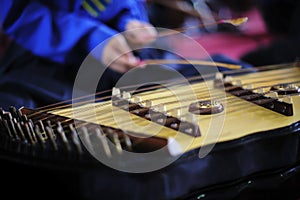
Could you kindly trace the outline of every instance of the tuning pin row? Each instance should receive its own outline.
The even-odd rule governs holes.
[[[109,158],[112,157],[114,152],[115,152],[120,155],[123,153],[123,146],[127,151],[132,151],[132,144],[131,140],[128,135],[124,134],[126,133],[119,134],[118,131],[107,127],[102,130],[103,129],[97,128],[92,130],[88,130],[86,127],[82,127],[80,132],[80,136],[87,149],[88,149],[91,154],[96,155],[104,151],[104,155]]]
[[[23,115],[21,111],[11,107],[7,113],[0,108],[0,124],[1,128],[11,141],[15,141],[19,144],[25,145],[29,147],[32,146],[34,151],[40,148],[44,150],[59,151],[65,150],[70,153],[72,150],[71,146],[70,141],[73,142],[76,147],[78,153],[81,154],[82,153],[82,149],[76,133],[69,130],[66,134],[65,129],[59,121],[57,124],[52,124],[51,121],[42,122],[40,119],[33,123],[32,119],[28,119],[26,115]],[[74,135],[71,135],[70,139],[66,138],[69,133]]]
[[[9,138],[13,139],[14,140],[21,141],[25,143],[29,143],[33,145],[37,142],[36,135],[34,130],[34,126],[32,121],[27,119],[26,115],[22,115],[20,111],[15,109],[14,107],[10,107],[10,112],[6,112],[1,109],[0,110],[0,116],[1,118],[0,123],[2,128]]]
[[[23,145],[27,148],[27,147],[40,155],[41,151],[47,156],[51,154],[45,153],[50,151],[52,155],[59,155],[56,153],[67,153],[68,157],[74,155],[73,152],[81,156],[84,152],[82,146],[82,142],[87,148],[87,149],[95,152],[100,149],[95,149],[95,143],[101,144],[102,150],[107,157],[112,157],[113,153],[122,154],[123,152],[123,148],[129,151],[132,151],[132,143],[130,137],[119,130],[107,127],[104,127],[104,132],[98,128],[82,126],[79,130],[79,133],[75,128],[73,123],[68,123],[45,121],[38,120],[36,117],[34,122],[26,116],[13,109],[9,112],[6,112],[0,109],[0,129],[7,134],[0,135],[0,137],[5,137],[11,141],[16,140],[17,144]],[[139,102],[141,100],[136,98]],[[126,93],[124,95],[128,97]],[[80,139],[78,138],[80,133]],[[54,150],[54,154],[52,154]]]

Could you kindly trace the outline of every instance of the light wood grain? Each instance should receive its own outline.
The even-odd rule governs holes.
[[[195,138],[148,121],[118,108],[112,106],[110,102],[106,102],[86,105],[74,108],[74,110],[68,109],[57,110],[52,113],[72,118],[74,117],[78,119],[135,132],[150,135],[154,135],[165,138],[175,138],[185,152],[202,146],[236,139],[262,131],[266,131],[288,126],[300,120],[300,96],[293,96],[294,115],[289,117],[277,113],[238,98],[230,95],[221,90],[213,88],[213,81],[208,82],[194,83],[190,85],[179,85],[167,88],[149,92],[145,92],[138,95],[144,100],[152,100],[154,105],[165,104],[167,108],[168,114],[172,115],[175,108],[181,108],[182,116],[188,113],[187,107],[192,103],[199,100],[212,98],[218,100],[223,104],[225,108],[224,112],[218,114],[201,116],[196,116],[201,132],[202,136]],[[269,86],[280,83],[300,81],[300,72],[299,68],[290,68],[253,73],[240,76],[234,76],[232,80],[241,80],[243,84],[253,84],[254,87]]]

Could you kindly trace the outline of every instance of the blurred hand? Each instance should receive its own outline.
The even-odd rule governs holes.
[[[113,37],[107,44],[103,51],[102,60],[103,64],[120,73],[124,73],[135,67],[145,67],[141,63],[139,58],[135,57],[132,52],[132,49],[141,48],[141,47],[154,41],[157,37],[157,32],[153,26],[149,23],[143,22],[137,20],[133,20],[128,22],[126,26],[126,30],[124,34],[120,34]]]
[[[125,28],[126,28],[125,36],[129,43],[132,48],[139,48],[156,40],[157,36],[157,32],[156,30],[151,24],[144,22],[136,20],[133,20],[128,22]]]
[[[132,52],[132,51],[123,35],[119,34],[111,38],[110,40],[105,47],[103,51],[102,57],[102,61],[104,65],[108,66],[112,69],[120,73],[124,73],[130,70],[131,68],[139,66],[140,62],[139,58],[135,57]]]

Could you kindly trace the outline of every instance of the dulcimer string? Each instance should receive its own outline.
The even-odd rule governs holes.
[[[201,86],[197,86],[197,84],[195,84],[192,89],[196,91],[192,94],[188,93],[186,93],[186,91],[181,92],[177,92],[176,95],[180,95],[189,96],[185,94],[190,94],[192,97],[194,94],[196,95],[202,98],[211,98],[212,96],[213,95],[202,96],[209,92],[209,89],[205,87],[204,88]],[[257,90],[261,88],[268,88],[272,86],[274,86],[274,84],[270,84],[270,83],[269,79],[265,81],[249,82],[245,84],[241,84],[239,85],[240,87],[247,86],[252,84],[261,83],[269,83],[268,85],[266,85],[250,89],[247,90],[253,91]],[[295,75],[291,75],[293,76],[286,76],[283,78],[275,78],[272,76],[268,78],[272,80],[273,81],[283,81],[287,78],[296,78],[299,76]],[[148,99],[148,100],[152,101],[160,99],[159,100],[170,98],[169,97],[169,95],[167,93],[166,95],[157,97],[156,98]],[[234,88],[238,87],[236,85],[234,86],[228,87],[223,90],[226,92],[227,92]],[[295,84],[300,82],[298,81],[294,81],[296,82],[292,82],[284,83],[286,82],[281,82],[281,84]],[[167,103],[171,103],[173,102],[169,102]],[[183,100],[185,99],[180,99]]]
[[[217,99],[221,101],[227,100],[226,105],[229,105],[224,109],[227,109],[227,114],[239,111],[241,111],[241,109],[247,109],[250,107],[243,101],[236,101],[236,97],[234,96],[230,96],[230,97],[222,99]],[[179,106],[181,107],[176,107],[171,109],[166,112],[168,113],[172,113],[172,111],[177,111],[175,110],[187,108],[190,106]],[[124,121],[118,121],[118,125],[123,126],[125,126],[131,123],[132,122],[127,122],[129,121],[125,119]],[[105,117],[107,116],[103,116],[102,120],[100,117],[101,122],[105,123],[109,123],[110,121],[111,120]],[[271,99],[268,99],[264,100],[264,103],[270,103],[275,101],[278,99],[269,98]],[[274,92],[278,92],[281,90],[271,90],[273,91],[269,91],[262,93],[259,94],[261,95],[266,95],[269,93]],[[293,82],[283,83],[284,84],[291,84],[300,83],[300,81],[295,81],[297,82]],[[300,94],[290,94],[287,96],[291,96],[298,95]],[[86,119],[88,120],[89,116],[88,115]],[[246,95],[243,97],[247,96],[251,96],[249,95]],[[263,86],[266,87],[271,87],[269,86]],[[123,113],[119,113],[120,115]],[[211,116],[207,116],[208,118]],[[210,100],[209,97],[208,100]],[[204,100],[206,99],[201,99]],[[201,116],[204,117],[206,116]]]
[[[200,76],[199,75],[187,78],[188,79],[180,79],[174,82],[174,80],[168,81],[170,82],[163,81],[155,82],[159,85],[147,87],[131,91],[128,92],[134,93],[133,92],[137,93],[142,92],[146,92],[146,90],[149,94],[153,93],[155,93],[157,92],[153,89],[157,89],[162,88],[162,86],[158,84],[162,84],[165,86],[170,86],[174,85],[174,86],[178,84],[183,83],[187,81],[198,81],[204,79],[209,79],[214,77],[216,75],[214,74],[208,74]],[[258,70],[256,69],[251,69],[247,68],[248,69],[233,70],[232,72],[234,73],[251,72],[254,70]],[[125,86],[119,88],[124,90],[132,88],[136,88],[141,85],[134,85],[132,86]],[[100,100],[110,99],[113,96],[105,96],[107,97],[103,97],[95,99],[95,101]],[[264,66],[266,67],[260,67],[259,70],[267,69],[271,69],[275,67],[277,66]],[[90,97],[91,96],[95,96],[99,94],[101,94],[104,92],[98,92],[98,93],[85,96],[80,98]],[[90,101],[84,101],[81,103],[79,103],[80,105],[85,103],[92,102]],[[279,66],[290,66],[291,65],[284,64]],[[111,93],[111,90],[107,90],[110,91]],[[226,73],[227,72],[223,73],[226,74]]]
[[[51,107],[51,109],[47,109],[43,110],[44,109],[39,109],[39,111],[44,112],[44,111],[48,111],[58,109],[64,108],[70,105],[62,105],[68,102],[72,101],[74,100],[68,100],[70,101],[65,101],[54,104],[48,107]],[[95,100],[103,100],[111,98],[111,96],[105,96],[107,97],[102,97]],[[80,105],[84,105],[86,103],[91,103],[90,99],[89,101],[86,101],[80,102]],[[196,77],[192,77],[188,80],[196,80],[201,79],[197,76]],[[260,69],[264,68],[266,69],[270,69],[275,68],[271,66],[267,66],[265,67],[261,67]],[[155,86],[150,89],[153,89],[159,88],[162,86]],[[147,88],[142,88],[141,91],[147,91]],[[99,94],[104,93],[110,91],[105,91],[103,92],[96,93]],[[235,70],[238,71],[249,71],[247,70]],[[171,83],[167,83],[171,85],[174,84],[173,82]],[[286,64],[285,64],[284,66],[291,66]],[[85,97],[81,97],[79,99],[83,98]],[[55,105],[61,105],[59,106],[55,107],[57,106]],[[92,96],[93,95],[88,95],[88,96]],[[277,67],[279,66],[274,66]],[[126,86],[129,87],[131,86]],[[125,86],[124,88],[126,88]],[[92,94],[94,95],[96,94]]]
[[[104,97],[97,100],[102,100],[106,98],[107,98],[107,99],[111,97],[112,96],[106,96],[108,97]],[[190,80],[195,80],[199,78],[197,77],[194,77],[190,78]],[[159,86],[155,87],[150,88],[152,89],[159,88]],[[58,104],[62,104],[68,101],[63,101],[65,102],[57,103]],[[54,107],[53,109],[62,108],[60,107]],[[87,103],[89,102],[84,102],[83,100],[82,104]],[[145,89],[141,89],[145,91],[146,89],[147,91],[147,88],[143,88]],[[101,91],[100,93],[102,93]]]
[[[231,106],[234,104],[226,104],[229,105],[229,106],[225,108],[227,110],[227,114],[230,113],[238,112],[245,108],[248,109],[249,107],[248,105],[243,102],[238,102],[240,103],[235,104],[235,106]],[[128,121],[125,117],[124,119],[122,118],[124,120],[118,120],[118,121],[117,125],[120,127],[127,127],[133,123],[139,123],[140,125],[141,121],[136,121],[139,119],[131,119],[134,121]],[[108,115],[104,115],[102,119],[98,119],[102,122],[100,123],[109,123],[111,122],[111,118],[108,118]],[[82,120],[86,120],[87,121],[91,120],[94,116],[88,115],[84,116],[80,116],[83,117]],[[77,125],[77,128],[79,128],[88,124],[88,122],[87,122]],[[110,110],[100,110],[102,111],[101,115],[103,115],[103,112],[105,113],[108,113],[112,111]],[[274,101],[276,101],[276,99],[268,99],[266,103],[270,103]],[[202,119],[211,117],[210,115],[204,116],[206,115],[201,115],[202,117]],[[179,108],[174,108],[168,111],[169,112],[170,112],[175,109],[181,109],[184,107],[177,107]],[[291,94],[288,96],[292,96],[297,95],[299,94]],[[63,121],[62,123],[64,123],[73,119],[68,119],[70,120]],[[122,115],[122,113],[117,113],[120,115]],[[148,122],[144,122],[146,126],[147,123]],[[108,112],[105,112],[103,111],[107,111]]]
[[[37,108],[37,110],[44,111],[48,111],[60,108],[70,107],[69,106],[64,104],[74,101],[72,100],[78,100],[86,98],[93,96],[99,95],[113,91],[111,90],[107,90],[105,91],[101,91],[94,94],[91,94],[76,98],[69,100],[64,101]],[[197,81],[199,80],[212,78],[216,75],[214,74],[206,74],[206,75],[189,77],[188,79],[182,79],[176,82],[173,82],[173,79],[170,83],[163,81],[157,82],[157,84],[164,84],[164,86],[169,86],[179,84],[188,81]],[[233,70],[229,72],[221,72],[224,74],[236,74],[245,72],[249,72],[263,70],[271,69],[281,67],[285,67],[289,66],[290,68],[290,65],[286,64],[279,64],[281,65],[262,66],[264,67],[256,68],[249,68],[237,70]],[[154,89],[158,89],[162,87],[163,86],[158,85],[154,86],[142,88],[134,91],[129,91],[132,92],[140,92],[149,91],[153,90],[155,93]],[[125,86],[119,88],[124,90],[132,88],[136,88],[141,85],[132,85],[130,86]],[[94,99],[99,101],[103,100],[107,100],[111,98],[111,96],[106,96],[100,98]],[[87,101],[83,101],[77,104],[81,105],[85,103],[93,102],[93,100],[89,100]],[[59,107],[54,107],[58,105]]]
[[[141,123],[148,124],[146,121],[142,122],[139,119],[135,118],[129,120],[126,118],[122,118],[122,114],[123,115],[125,114],[120,112],[118,113],[114,113],[117,114],[121,117],[121,121],[120,118],[117,123],[118,126],[121,127],[127,127],[133,123],[139,123],[141,126]],[[231,106],[229,106],[224,109],[228,110],[226,112],[227,114],[232,113],[239,111],[241,111],[241,109],[249,109],[249,106],[243,102],[237,102],[239,103],[231,104],[226,104]],[[110,125],[112,125],[112,121],[109,115],[108,114],[104,115],[106,114],[103,115],[103,113],[109,113],[112,111],[110,110],[101,110],[101,114],[102,118],[97,118],[98,121],[105,124],[110,123]],[[80,120],[90,121],[90,120],[94,119],[95,116],[94,115],[90,115],[87,113],[86,115],[82,115],[80,116]],[[270,103],[276,101],[276,99],[268,99],[264,102],[266,103]],[[189,106],[184,106],[186,107],[182,107],[174,108],[168,111],[169,112],[176,109],[182,109]],[[210,118],[211,116],[200,115],[205,118]],[[88,122],[81,124],[78,127],[86,125]],[[288,96],[292,96],[294,95],[290,95]]]
[[[53,110],[65,108],[69,107],[68,103],[88,98],[95,96],[101,95],[107,93],[111,93],[113,89],[109,89],[109,90],[102,91],[94,93],[71,99],[62,101],[44,106],[36,108],[37,111],[41,112],[45,112]],[[164,81],[158,81],[155,83],[159,85],[142,88],[141,88],[134,91],[134,92],[138,92],[149,91],[154,89],[158,89],[162,87],[160,84],[162,84],[165,86],[170,86],[173,84],[179,84],[188,81],[195,81],[200,80],[204,78],[211,78],[215,75],[213,74],[206,74],[208,75],[198,76],[194,76],[187,79],[180,79],[174,82],[173,80],[168,82]],[[78,104],[79,105],[96,101],[108,100],[113,96],[109,95],[107,96],[106,96],[90,100],[74,103],[74,105]],[[124,90],[132,88],[136,88],[142,85],[138,84],[137,85],[123,86],[119,88]],[[33,115],[35,114],[34,112]]]
[[[227,114],[230,113],[234,112],[239,111],[244,108],[248,108],[248,105],[241,101],[237,103],[235,101],[232,103],[228,102],[225,104],[229,106],[226,107],[227,111]],[[105,113],[111,113],[111,110],[107,109],[108,110],[99,110],[102,112],[97,116],[97,121],[101,121],[101,123],[111,123],[111,118],[109,118],[110,116]],[[83,120],[88,121],[84,123],[83,122],[78,125],[77,128],[81,128],[79,127],[84,126],[89,123],[87,122],[90,120],[94,119],[95,116],[88,113],[86,115],[82,115],[82,112],[81,114],[81,118],[79,119]],[[132,122],[133,121],[129,121],[126,119],[122,120],[118,120],[118,125],[121,126],[126,126],[131,124]],[[168,112],[169,113],[173,111],[171,110],[182,109],[189,106],[181,107],[169,109]],[[266,103],[270,103],[274,101],[276,101],[276,99],[269,99]],[[64,121],[62,121],[62,125],[63,124],[73,119],[68,119]],[[141,122],[136,120],[138,119],[133,120],[134,123],[135,122],[139,123]],[[119,112],[120,113],[115,113],[121,116],[123,114]],[[266,92],[264,93],[266,94],[270,91]],[[99,118],[98,116],[100,116],[103,118]],[[288,96],[292,96],[294,95],[290,95]]]
[[[197,60],[171,60],[153,59],[143,60],[143,65],[158,64],[185,64],[196,65],[217,66],[224,67],[230,69],[241,69],[241,65],[230,64],[218,62],[205,61]],[[46,108],[52,109],[63,108],[61,107],[53,107],[55,106],[59,106],[59,105],[71,102],[71,100],[65,100],[67,101],[63,101],[49,105],[44,106],[36,109],[44,111],[50,111]],[[74,99],[72,100],[78,100],[90,97],[95,95],[99,95],[111,92],[111,90],[107,90],[99,92],[95,94],[88,95]],[[188,79],[188,81],[191,81],[199,79],[199,76],[195,76]],[[110,96],[106,96],[96,100],[105,100],[110,98]],[[153,89],[157,89],[158,87],[159,86],[155,87],[148,88],[148,90]],[[130,87],[134,87],[139,85],[132,85],[134,86],[128,86]],[[142,92],[142,90],[138,90],[137,92]],[[126,87],[122,87],[122,89],[126,89]],[[174,82],[172,83],[168,83],[170,84],[174,84]],[[166,81],[162,81],[161,83],[165,82]],[[179,82],[176,83],[180,83],[180,80]]]
[[[194,94],[196,95],[200,98],[203,99],[216,99],[224,96],[225,95],[215,96],[210,95],[212,94],[207,94],[209,89],[208,89],[196,84],[193,88],[195,91],[193,95],[189,93],[187,96],[187,93],[184,91],[180,92],[176,92],[176,95],[181,95],[187,98],[184,99],[180,99],[184,101],[185,99],[188,101],[189,101],[190,97],[194,96]],[[272,76],[267,78],[269,78],[273,81],[280,81],[280,84],[294,84],[299,83],[299,81],[291,82],[281,82],[288,78],[298,78],[298,76],[296,75],[289,76],[291,75],[280,78],[276,78]],[[269,80],[263,81],[255,81],[255,80],[252,82],[247,82],[249,83],[239,85],[239,87],[241,87],[253,84],[262,83],[270,83],[270,81]],[[249,89],[247,90],[251,91],[254,91],[259,89],[268,88],[272,86],[274,86],[274,84],[267,84],[269,85],[260,86],[255,88]],[[158,97],[150,99],[146,99],[152,101],[153,101],[166,98],[167,100],[168,94],[165,95],[161,95]],[[232,86],[228,88],[225,88],[225,92],[232,90],[232,89],[238,87],[236,86]],[[176,102],[169,101],[168,102],[164,104],[171,104]],[[273,92],[276,92],[276,90],[273,90]],[[267,94],[267,92],[264,93]],[[222,99],[225,100],[227,99]]]
[[[103,123],[105,123],[110,122],[110,118],[107,117],[109,116],[104,113],[109,113],[112,111],[108,109],[106,110],[101,110],[102,113],[99,114],[100,118],[96,118],[98,119]],[[247,108],[247,104],[246,106],[243,102],[238,101],[238,102],[233,101],[232,103],[230,102],[225,103],[230,106],[228,108],[232,109],[233,108],[239,108],[239,110],[244,107]],[[81,118],[82,116],[84,120],[89,120],[94,116],[92,116],[87,113],[86,115],[81,115]],[[119,123],[117,124],[122,125],[127,125],[131,123],[132,122],[128,122],[125,118],[124,122],[120,121],[118,121]],[[171,110],[182,109],[189,106],[180,106],[182,107],[177,107],[173,108],[170,110],[168,110],[169,113],[173,111]],[[234,100],[233,97],[228,97],[230,98],[219,99],[217,99],[221,101],[224,100]],[[271,92],[276,92],[276,90],[272,90],[274,91],[268,91],[260,94],[263,95],[267,94]],[[282,83],[285,84],[292,84],[299,83],[300,81],[296,81],[298,82],[294,82]],[[276,100],[272,99],[271,99],[267,101],[269,103]],[[262,86],[265,87],[270,87],[271,85],[269,86]],[[79,108],[79,112],[81,113],[82,112]],[[123,113],[119,113],[120,115]],[[228,113],[232,111],[227,112]],[[201,99],[203,99],[202,97]],[[168,103],[170,103],[169,101]],[[175,103],[177,103],[176,101]],[[187,100],[188,102],[188,99]]]
[[[281,82],[283,81],[287,78],[293,77],[296,78],[295,76],[289,76],[291,75],[281,78],[277,78],[276,80],[277,80],[276,84],[271,84],[257,87],[252,89],[248,89],[249,91],[253,91],[258,89],[269,88],[276,85],[287,84],[296,84],[300,83],[300,79],[299,81],[287,82]],[[232,96],[226,97],[225,99],[222,95],[220,96],[214,96],[210,95],[204,96],[198,92],[199,99],[204,100],[206,99],[211,101],[212,97],[218,101],[222,101],[229,100],[235,101],[236,99]],[[269,91],[258,94],[262,95],[266,95],[273,92],[279,92],[282,90],[271,90]],[[234,106],[240,107],[240,104],[238,103],[232,102],[234,103],[229,102],[231,107],[236,107]],[[162,104],[166,105],[175,103],[179,103],[176,101],[169,101],[165,103]],[[153,99],[151,100],[156,100],[161,98],[164,99],[164,98],[165,97],[161,96]],[[189,96],[184,96],[186,97],[186,101],[188,101],[191,99],[187,97]],[[247,98],[245,97],[249,97],[252,95],[245,95],[242,97]],[[273,81],[275,80],[271,75],[270,79],[273,79]],[[260,81],[268,83],[270,81]],[[178,107],[174,109],[179,109],[183,107]],[[181,101],[185,101],[185,99],[181,99]],[[178,94],[176,95],[181,95],[179,94]],[[298,75],[297,77],[298,78]]]

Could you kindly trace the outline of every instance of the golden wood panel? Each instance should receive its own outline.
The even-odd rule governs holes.
[[[88,104],[70,109],[64,109],[52,111],[52,113],[68,117],[109,126],[120,129],[148,135],[155,135],[159,137],[168,138],[172,137],[176,140],[184,151],[186,151],[206,145],[237,139],[257,132],[270,130],[288,126],[300,120],[300,98],[299,94],[291,97],[293,102],[294,116],[285,116],[254,104],[238,98],[213,87],[213,80],[208,82],[194,83],[190,85],[174,85],[167,88],[150,91],[138,94],[144,102],[146,100],[151,100],[154,106],[160,104],[165,104],[167,113],[174,116],[175,110],[180,109],[182,118],[188,113],[188,106],[197,100],[214,99],[222,103],[224,107],[224,111],[222,113],[210,115],[195,115],[196,119],[201,131],[201,137],[195,138],[176,131],[148,121],[142,118],[118,108],[112,106],[111,101],[92,104]],[[272,85],[283,83],[300,82],[300,71],[298,67],[293,67],[253,73],[233,77],[233,83],[238,80],[242,80],[242,85],[245,86],[252,84],[253,88],[264,87],[267,92]]]

